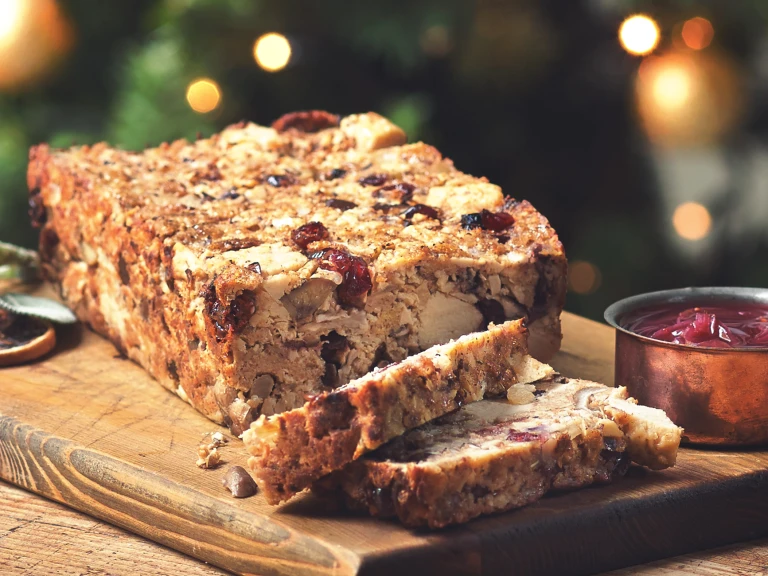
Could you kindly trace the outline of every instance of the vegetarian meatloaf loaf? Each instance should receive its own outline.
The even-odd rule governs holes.
[[[372,372],[339,388],[313,397],[300,408],[267,417],[262,415],[242,437],[252,456],[248,461],[268,502],[275,504],[310,486],[313,481],[337,469],[404,432],[484,397],[504,395],[509,387],[517,383],[532,382],[553,375],[553,369],[527,355],[527,332],[521,319],[464,336],[447,344],[435,346],[419,354]]]
[[[630,461],[655,469],[663,469],[674,465],[682,431],[667,418],[663,411],[638,405],[627,397],[626,388],[611,388],[589,381],[560,379],[536,384],[530,403],[515,405],[505,401],[485,400],[468,405],[455,412],[411,431],[316,483],[313,490],[340,498],[353,508],[365,510],[376,516],[396,516],[406,525],[436,528],[467,521],[479,515],[512,509],[537,500],[550,489],[570,489],[610,480],[626,471]]]
[[[527,319],[533,354],[544,361],[558,349],[561,336],[559,318],[564,301],[566,262],[561,244],[545,218],[528,203],[505,197],[498,186],[460,172],[434,148],[422,143],[408,144],[401,129],[373,113],[340,117],[322,111],[289,114],[268,127],[240,122],[205,140],[178,141],[137,153],[110,148],[106,144],[55,151],[44,145],[31,148],[28,174],[31,220],[41,228],[40,253],[46,277],[59,285],[63,299],[79,316],[157,379],[214,421],[225,423],[239,435],[257,415],[277,413],[303,405],[307,396],[330,390],[385,364],[507,318]]]

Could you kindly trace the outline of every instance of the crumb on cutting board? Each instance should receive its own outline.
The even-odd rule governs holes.
[[[196,464],[199,468],[210,469],[217,467],[222,459],[218,449],[228,443],[228,438],[224,436],[221,432],[217,431],[212,433],[208,432],[203,435],[203,440],[198,447],[197,453],[198,457]]]

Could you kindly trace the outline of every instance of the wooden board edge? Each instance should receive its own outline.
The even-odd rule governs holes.
[[[359,571],[361,576],[414,575],[437,573],[462,575],[493,574],[535,574],[539,576],[578,576],[603,572],[762,537],[768,534],[768,469],[708,482],[686,491],[663,492],[627,508],[625,503],[610,501],[599,507],[577,506],[543,518],[535,512],[536,503],[525,509],[528,513],[525,521],[511,525],[501,516],[484,518],[481,525],[472,523],[452,529],[451,544],[437,542],[431,555],[417,549],[403,549],[394,554],[379,554],[365,557]],[[653,481],[651,473],[636,481]],[[546,498],[539,503],[548,506]]]
[[[235,505],[173,482],[154,473],[20,422],[14,418],[0,414],[0,478],[21,487],[199,559],[238,574],[344,575],[357,573],[360,561],[356,555],[346,549],[333,547],[319,540],[281,525],[278,521],[265,518],[244,510]]]

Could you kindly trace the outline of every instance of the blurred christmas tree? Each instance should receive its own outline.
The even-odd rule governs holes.
[[[506,2],[446,0],[375,2],[284,0],[135,0],[131,2],[95,2],[84,0],[6,0],[0,3],[0,240],[35,246],[35,234],[26,223],[26,156],[29,145],[45,141],[57,147],[105,141],[131,149],[212,132],[244,118],[265,124],[289,110],[315,108],[347,113],[375,109],[402,125],[412,140],[424,139],[455,160],[459,168],[499,183],[507,194],[531,200],[554,223],[574,264],[570,308],[597,317],[607,303],[625,294],[680,284],[767,281],[766,275],[744,265],[743,247],[726,245],[705,266],[671,250],[658,178],[651,166],[654,152],[639,125],[632,95],[642,57],[628,54],[617,41],[618,26],[627,15],[642,10],[654,15],[662,32],[659,53],[678,49],[683,21],[704,15],[717,25],[715,35],[706,40],[746,69],[768,53],[765,25],[768,13],[762,1],[727,3],[674,0],[663,4],[624,0],[576,0],[572,2]],[[723,139],[749,134],[763,138],[766,116],[756,104],[749,125],[734,127]]]

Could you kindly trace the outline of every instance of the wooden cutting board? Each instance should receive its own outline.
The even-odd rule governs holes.
[[[768,534],[768,451],[682,450],[676,468],[656,473],[633,468],[627,477],[611,485],[550,496],[526,508],[433,533],[407,530],[395,523],[346,514],[307,494],[279,507],[269,507],[259,495],[242,501],[231,498],[220,483],[228,465],[245,463],[241,442],[233,438],[223,450],[224,465],[213,471],[195,467],[196,448],[203,434],[218,428],[153,381],[141,368],[121,358],[107,341],[80,327],[59,330],[59,346],[43,360],[25,366],[0,369],[0,475],[3,479],[215,565],[243,574],[525,574],[582,574],[616,568]],[[552,364],[565,375],[612,382],[613,334],[608,327],[565,313],[563,349]]]

